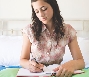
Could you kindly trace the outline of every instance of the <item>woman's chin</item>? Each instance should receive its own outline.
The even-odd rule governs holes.
[[[42,21],[43,24],[47,24],[49,22],[45,21]]]

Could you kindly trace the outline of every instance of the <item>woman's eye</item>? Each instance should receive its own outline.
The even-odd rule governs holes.
[[[35,11],[35,13],[39,13],[39,11]]]
[[[47,10],[47,8],[42,8],[43,11]]]

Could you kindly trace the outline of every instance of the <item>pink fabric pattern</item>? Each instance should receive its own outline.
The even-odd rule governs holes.
[[[34,33],[31,28],[33,26],[31,24],[27,26],[23,29],[23,31],[28,37],[31,43],[32,43],[31,48],[32,57],[35,58],[36,58],[37,61],[44,64],[58,64],[62,61],[64,53],[65,53],[65,46],[73,40],[76,35],[76,31],[75,30],[72,26],[68,24],[64,24],[65,32],[65,37],[64,35],[63,39],[61,39],[58,43],[57,45],[57,43],[54,39],[55,34],[53,31],[53,34],[50,34],[50,33],[44,24],[43,26],[42,24],[42,31],[40,39],[41,37],[41,41],[40,42],[36,41],[36,39],[34,37]]]

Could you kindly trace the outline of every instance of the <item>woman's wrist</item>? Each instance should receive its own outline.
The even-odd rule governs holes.
[[[83,69],[84,67],[84,63],[82,59],[78,59],[80,60],[71,60],[65,63],[66,64],[67,64],[72,67],[75,69],[73,70]]]
[[[23,61],[22,59],[20,63],[23,68],[29,69],[30,65],[30,61],[26,59],[23,59]]]

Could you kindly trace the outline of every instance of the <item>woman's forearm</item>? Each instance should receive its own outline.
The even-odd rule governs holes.
[[[75,69],[83,69],[85,67],[85,63],[83,59],[77,59],[79,60],[74,60],[74,65]]]
[[[72,60],[68,62],[73,66],[75,70],[82,69],[85,67],[85,63],[83,59],[80,59],[76,60]]]
[[[21,59],[20,61],[20,65],[24,68],[29,69],[30,61],[25,59]]]

